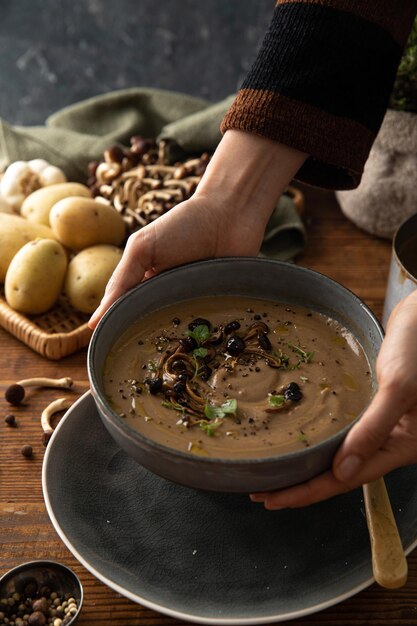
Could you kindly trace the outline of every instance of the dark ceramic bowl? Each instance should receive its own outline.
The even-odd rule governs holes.
[[[75,599],[77,604],[77,611],[70,621],[66,622],[66,626],[73,626],[77,621],[80,613],[83,600],[83,589],[80,581],[74,572],[64,565],[56,562],[44,560],[38,560],[24,563],[6,572],[0,579],[0,599],[6,599],[17,593],[22,597],[28,597],[36,598],[43,587],[48,588],[51,592],[55,592],[62,597],[69,595]]]
[[[376,318],[363,302],[350,291],[322,274],[292,264],[259,258],[226,258],[193,263],[170,270],[143,283],[118,300],[103,317],[93,334],[88,353],[88,370],[92,393],[102,420],[111,435],[121,448],[147,469],[165,478],[190,487],[229,492],[254,492],[281,488],[303,482],[329,468],[336,450],[351,426],[346,427],[327,440],[298,451],[268,458],[242,460],[206,458],[168,448],[149,439],[132,428],[114,412],[106,399],[103,387],[103,368],[106,357],[115,342],[126,329],[137,320],[165,306],[192,298],[213,295],[239,295],[303,306],[334,318],[347,327],[357,338],[366,352],[374,379],[375,362],[383,337],[383,332]]]

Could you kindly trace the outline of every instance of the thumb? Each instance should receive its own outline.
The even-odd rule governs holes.
[[[333,472],[338,481],[345,482],[352,482],[361,471],[368,460],[381,448],[395,426],[408,408],[408,404],[405,393],[402,397],[394,393],[392,388],[382,388],[377,392],[368,408],[355,426],[351,429],[337,453],[333,463]]]
[[[121,259],[107,284],[104,295],[99,306],[90,319],[88,324],[91,329],[94,329],[108,308],[122,295],[141,282],[145,275],[146,271],[152,268],[147,266],[147,255],[141,254],[142,248],[139,242],[132,235],[129,239]]]

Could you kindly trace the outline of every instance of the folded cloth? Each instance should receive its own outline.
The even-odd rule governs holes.
[[[116,143],[128,145],[131,136],[138,135],[166,142],[166,153],[169,160],[173,162],[195,154],[214,151],[221,137],[219,128],[222,119],[235,96],[231,96],[216,104],[184,94],[151,88],[131,88],[100,95],[64,108],[47,118],[45,125],[28,127],[12,126],[0,119],[0,169],[3,170],[12,161],[42,158],[63,169],[70,181],[86,182],[88,162],[101,160],[105,149]],[[293,202],[286,196],[279,201],[266,231],[265,248],[267,256],[283,260],[290,260],[303,249],[305,238],[304,227]]]

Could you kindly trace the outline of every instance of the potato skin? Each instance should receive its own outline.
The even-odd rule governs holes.
[[[5,295],[7,303],[15,310],[28,314],[40,314],[50,309],[56,301],[62,288],[68,263],[66,253],[62,245],[54,239],[37,239],[26,244],[19,250],[13,258],[7,271],[5,282]]]
[[[58,201],[52,208],[50,212],[50,225],[57,239],[64,245],[74,250],[79,250],[99,244],[120,245],[125,237],[126,226],[120,214],[112,207],[92,199],[77,197],[70,197]]]
[[[0,283],[4,282],[7,270],[11,261],[20,248],[30,241],[40,238],[47,238],[56,239],[51,229],[44,225],[31,222],[19,216],[5,213],[0,213]]]
[[[104,294],[106,285],[122,256],[122,250],[118,247],[103,244],[86,248],[73,257],[69,264],[65,282],[64,289],[72,306],[81,312],[90,314],[93,313],[98,306]]]
[[[25,198],[20,210],[21,215],[29,221],[39,223],[49,226],[49,214],[52,207],[60,200],[65,198],[74,196],[91,198],[91,192],[88,187],[79,183],[67,182],[54,184],[38,189]]]

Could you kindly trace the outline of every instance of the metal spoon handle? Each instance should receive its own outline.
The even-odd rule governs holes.
[[[363,486],[366,517],[371,543],[373,572],[376,582],[383,587],[392,589],[403,586],[407,581],[408,568],[406,559],[384,480],[381,478]]]

